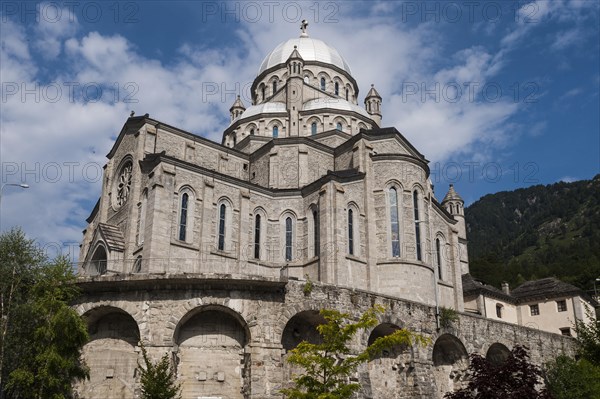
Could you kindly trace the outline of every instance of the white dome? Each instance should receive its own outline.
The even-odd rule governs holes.
[[[323,99],[316,99],[306,102],[303,106],[303,111],[322,109],[326,109],[326,108],[339,110],[346,111],[350,111],[355,112],[365,117],[370,119],[372,118],[365,109],[362,108],[345,100],[340,99],[328,98]]]
[[[286,107],[284,103],[276,102],[268,102],[260,104],[256,105],[253,105],[246,109],[239,117],[235,119],[232,123],[238,120],[242,120],[248,118],[261,114],[268,113],[283,113],[287,115],[287,111]]]
[[[300,54],[305,61],[317,61],[333,65],[345,71],[351,75],[350,67],[336,49],[317,39],[313,39],[309,37],[299,37],[287,41],[280,44],[269,54],[265,57],[259,69],[258,75],[272,67],[286,62],[296,46]]]

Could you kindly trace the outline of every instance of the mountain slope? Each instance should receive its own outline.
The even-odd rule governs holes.
[[[593,289],[593,281],[600,276],[600,174],[591,179],[567,183],[561,182],[545,186],[539,185],[513,191],[486,195],[465,209],[471,273],[478,278],[499,287],[502,281],[508,281],[513,286],[527,280],[553,276],[584,289]]]

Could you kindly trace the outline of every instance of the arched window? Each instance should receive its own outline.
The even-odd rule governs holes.
[[[261,88],[262,100],[263,102],[266,98],[265,93],[265,86],[262,86]]]
[[[438,237],[435,242],[436,248],[436,262],[438,270],[438,278],[441,279],[443,278],[442,273],[442,260],[441,245],[440,240]]]
[[[235,134],[232,136],[233,142],[233,146],[235,147],[237,143],[236,135]]]
[[[399,224],[398,201],[398,194],[396,188],[392,187],[389,190],[390,219],[391,233],[392,255],[394,257],[400,257],[400,243]]]
[[[218,238],[218,250],[224,251],[225,249],[226,217],[226,206],[225,204],[221,204],[219,210],[219,215]]]
[[[325,91],[326,89],[326,81],[324,77],[322,77],[320,81],[321,86],[321,90]]]
[[[107,273],[107,253],[105,248],[100,244],[96,249],[91,259],[89,269],[90,274],[95,275],[102,275]]]
[[[261,228],[261,217],[258,213],[255,217],[254,236],[254,258],[259,259],[260,259],[260,250]]]
[[[139,255],[134,262],[132,269],[132,272],[135,273],[140,273],[142,270],[142,257],[143,256]]]
[[[414,221],[415,219],[415,238],[416,252],[417,260],[422,261],[421,241],[420,226],[419,207],[419,203],[418,192],[415,190],[413,193]]]
[[[141,202],[139,206],[139,211],[138,234],[137,241],[138,245],[142,245],[144,242],[145,221],[146,217],[147,199],[148,195],[147,194],[147,190],[144,190]]]
[[[310,83],[310,79],[308,75],[305,75],[304,78],[304,83],[308,84]]]
[[[313,221],[313,238],[314,252],[314,256],[319,256],[320,250],[319,234],[320,234],[319,230],[320,230],[318,214],[317,210],[316,209],[312,211]]]
[[[316,135],[317,133],[317,123],[315,122],[314,121],[311,125],[311,135]]]
[[[334,89],[335,95],[339,95],[339,83],[337,82],[335,82]]]
[[[272,85],[273,89],[273,93],[274,95],[277,91],[277,81],[273,81]]]
[[[272,134],[273,138],[278,138],[278,126],[273,126]]]
[[[339,131],[343,131],[343,128],[342,123],[338,122],[336,125],[336,129]]]
[[[292,247],[293,233],[293,222],[291,217],[287,217],[285,220],[285,260],[287,261],[291,261],[292,259],[292,253],[293,245]]]
[[[349,208],[348,213],[348,252],[350,255],[354,255],[354,220],[353,210]]]
[[[253,129],[250,130],[250,135],[254,135],[255,134],[255,130]]]
[[[184,193],[181,197],[180,208],[179,233],[178,236],[179,240],[186,241],[186,237],[188,220],[189,193]]]
[[[347,87],[345,90],[345,97],[346,101],[349,101],[349,91]]]

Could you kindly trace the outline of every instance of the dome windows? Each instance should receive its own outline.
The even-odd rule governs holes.
[[[320,86],[321,90],[325,91],[326,89],[326,81],[324,77],[321,77],[320,82]]]

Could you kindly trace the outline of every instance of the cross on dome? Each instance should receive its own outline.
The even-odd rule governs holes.
[[[308,37],[307,29],[308,25],[308,21],[305,19],[301,21],[301,25],[300,28],[302,32],[300,37]]]

